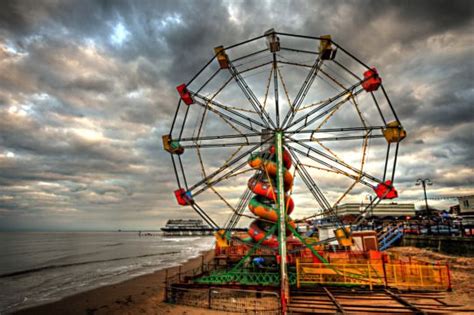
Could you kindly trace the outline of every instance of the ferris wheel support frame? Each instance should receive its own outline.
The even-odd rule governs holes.
[[[178,137],[179,141],[191,140],[194,144],[181,145],[181,149],[188,148],[221,147],[257,145],[258,148],[258,142],[250,142],[247,136],[262,136],[263,132],[254,128],[257,126],[262,127],[272,125],[274,131],[279,130],[288,134],[307,133],[303,129],[321,117],[326,115],[364,90],[370,93],[386,127],[381,126],[382,135],[373,135],[368,133],[364,136],[357,136],[325,138],[319,138],[315,141],[351,140],[359,138],[365,139],[385,136],[385,130],[388,126],[372,91],[367,89],[364,84],[367,80],[378,79],[377,70],[371,68],[331,39],[329,35],[318,37],[277,32],[272,29],[264,34],[228,47],[219,46],[214,55],[187,83],[177,87],[182,97],[179,101],[177,110],[174,116],[169,136],[170,140],[176,122],[178,111],[183,101],[187,105],[182,126]],[[264,49],[242,56],[231,61],[224,52],[231,49],[266,37],[274,60],[264,64],[272,63],[274,84],[276,118],[277,122],[276,126],[240,74],[245,70],[238,71],[233,62],[257,55],[268,50]],[[217,139],[223,139],[227,136],[187,138],[182,138],[184,128],[190,107],[192,103],[214,112],[226,122],[232,122],[255,133],[245,135],[241,133],[247,142],[229,143],[197,144],[197,141]],[[210,99],[198,94],[223,68],[227,68],[232,76],[220,90],[233,78],[261,119],[261,123],[213,100],[214,96]],[[280,126],[279,109],[277,65],[279,63],[311,68],[294,101],[289,104],[291,109],[287,114]],[[362,79],[333,58],[336,51],[329,49],[333,55],[324,57],[323,51],[316,52],[280,47],[279,39],[277,35],[323,41],[328,45],[332,44],[355,60],[361,65],[368,70]],[[294,117],[319,71],[342,88],[342,92],[326,101],[293,122]],[[326,60],[330,60],[356,78],[359,82],[348,88],[341,85],[327,73],[320,68]],[[225,56],[227,66],[215,71],[195,93],[187,89],[187,85],[191,84],[210,64],[214,59],[218,59],[223,52]],[[276,58],[276,53],[280,50],[287,50],[315,55],[317,56],[313,65],[308,65],[283,61]],[[180,180],[176,170],[181,169],[182,178],[186,191],[190,193],[199,184],[206,185],[197,192],[198,194],[207,189],[207,181],[216,174],[212,174],[190,188],[188,187],[184,173],[181,158],[178,154],[177,164],[172,156],[173,165],[179,186]],[[311,141],[315,132],[324,132],[318,128],[318,130],[311,132],[311,140],[293,139],[283,134],[286,142],[298,144],[315,153],[321,153],[309,148],[304,142]],[[392,185],[384,183],[390,146],[389,142],[384,170],[383,181],[377,180],[361,172],[361,175],[392,190]],[[380,80],[377,84],[381,89],[396,120],[400,126],[398,118]],[[393,185],[393,179],[398,150],[398,143],[397,141],[391,179]],[[212,183],[217,183],[233,174],[234,170],[223,176],[218,180],[213,180]],[[361,179],[360,182],[368,186],[375,187]],[[239,160],[235,158],[232,163],[223,166],[228,167]],[[244,120],[233,119],[232,114]],[[340,128],[339,130],[348,130],[351,128]],[[348,172],[339,172],[348,176]],[[302,125],[294,127],[301,121]],[[362,130],[368,131],[366,125]],[[339,99],[348,94],[343,100]],[[254,69],[262,65],[249,68]],[[318,155],[329,158],[323,154]],[[187,101],[183,96],[188,97]],[[328,105],[331,108],[325,109]]]
[[[347,232],[335,211],[336,206],[357,183],[374,189],[377,195],[353,223],[357,227],[365,218],[366,212],[381,201],[397,190],[393,186],[399,143],[406,135],[375,68],[371,68],[332,40],[329,35],[319,37],[281,33],[271,29],[263,35],[226,47],[220,46],[215,48],[215,54],[188,82],[177,87],[180,97],[169,134],[163,137],[164,148],[170,152],[179,189],[175,193],[179,204],[191,206],[215,231],[223,229],[192,199],[209,188],[234,212],[226,224],[226,229],[232,229],[241,217],[252,192],[247,187],[235,209],[212,187],[220,182],[245,172],[241,170],[247,163],[241,161],[251,152],[273,144],[276,164],[276,191],[275,202],[278,219],[275,225],[263,236],[262,241],[278,228],[278,248],[273,248],[274,253],[278,252],[280,271],[279,279],[281,303],[284,314],[289,295],[289,277],[287,265],[287,254],[294,253],[306,247],[325,264],[329,264],[313,249],[315,245],[338,239],[337,237],[309,245],[294,227],[287,223],[288,217],[286,211],[283,154],[285,149],[293,158],[295,170],[325,213],[337,218],[336,223],[348,240],[353,230]],[[317,169],[343,175],[355,181],[332,206],[305,167],[315,166],[303,164],[299,157],[317,163]],[[315,130],[304,130],[323,116],[330,117],[344,104],[353,102],[364,127],[322,128],[327,118]],[[365,151],[368,139],[383,137],[387,138],[388,144],[382,180],[371,175],[364,167]],[[363,139],[364,152],[360,166],[355,167],[342,160],[320,142]],[[214,99],[231,81],[235,82],[254,110],[240,110],[259,115],[260,120],[241,113],[239,109],[219,102]],[[310,69],[295,98],[291,101],[279,68],[278,63]],[[205,172],[200,152],[200,148],[233,147],[239,147],[218,169],[210,173]],[[241,74],[272,63],[263,104],[255,95]],[[303,103],[317,76],[338,86],[338,94],[322,101],[308,105]],[[355,97],[364,91],[370,93],[384,126],[367,126],[358,107]],[[188,186],[181,156],[185,148],[191,148],[197,151],[202,170],[202,180]],[[201,129],[208,111],[212,112],[240,134],[208,136],[201,136]],[[320,52],[281,47],[277,35],[320,41]],[[182,137],[191,103],[204,109],[197,135]],[[266,37],[268,47],[231,60],[225,51]],[[348,55],[367,70],[362,78],[334,59],[337,49]],[[200,93],[222,69],[227,69],[231,76],[215,93],[206,96]],[[310,64],[282,60],[276,56],[278,50],[285,50],[315,55]],[[355,84],[341,84],[325,66],[328,59],[357,79]],[[211,63],[216,58],[220,66],[199,88],[191,90],[187,88]],[[373,91],[380,87],[396,122],[387,123]],[[246,63],[235,63],[249,57],[254,56],[269,50],[272,54],[272,60],[255,66],[241,67]],[[272,75],[274,84],[275,122],[265,108]],[[254,250],[265,247],[260,240],[237,265],[223,279],[237,281],[232,272],[241,267]],[[287,98],[290,111],[280,117],[279,81]],[[287,228],[300,240],[303,245],[288,251],[286,241]],[[187,105],[181,127],[176,129],[177,139],[171,138],[182,102]],[[391,176],[387,174],[391,143],[396,143]],[[353,132],[361,132],[356,135],[335,135],[320,138],[318,133]],[[317,142],[324,150],[309,146],[310,142]],[[297,112],[314,107],[298,117]],[[296,135],[309,135],[304,139]],[[216,280],[220,283],[225,280]],[[331,48],[331,43],[336,49]]]

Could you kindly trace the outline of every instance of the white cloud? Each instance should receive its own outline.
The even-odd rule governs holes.
[[[112,43],[118,46],[121,46],[128,39],[131,34],[130,33],[124,25],[120,22],[121,23],[116,24],[113,29],[113,32],[110,38],[111,38]]]

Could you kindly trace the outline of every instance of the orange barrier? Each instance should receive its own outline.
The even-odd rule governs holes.
[[[298,258],[296,262],[297,282],[298,289],[301,285],[322,284],[355,285],[368,285],[371,289],[375,286],[381,286],[404,289],[445,290],[451,290],[451,285],[450,273],[448,265],[432,264],[415,262],[407,263],[386,263],[384,259],[376,260],[369,260],[365,263],[332,263],[328,265],[317,263],[301,263]]]

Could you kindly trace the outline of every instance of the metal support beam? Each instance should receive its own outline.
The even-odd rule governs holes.
[[[338,310],[337,314],[346,314],[346,313],[343,307],[330,291],[325,287],[323,287],[324,290],[330,299],[336,307]]]
[[[208,98],[198,93],[195,93],[191,91],[190,92],[192,95],[201,99],[205,102],[204,106],[211,104],[225,111],[229,114],[232,114],[241,118],[248,121],[250,124],[254,124],[259,126],[263,128],[267,128],[267,126],[260,122],[250,117],[245,115],[230,107]]]
[[[401,304],[408,307],[410,309],[415,313],[413,314],[427,314],[427,313],[418,307],[408,301],[397,294],[387,289],[384,289],[384,290],[387,294],[388,295]]]
[[[276,124],[277,128],[280,128],[280,118],[279,99],[278,83],[278,79],[277,70],[278,72],[277,65],[277,61],[276,54],[274,51],[273,56],[273,72],[274,92],[275,105],[276,119]]]
[[[281,291],[282,313],[286,314],[286,305],[289,300],[289,283],[287,271],[287,259],[286,236],[286,209],[284,187],[284,181],[283,150],[283,133],[279,131],[275,133],[275,142],[277,169],[277,205],[279,217],[278,226],[279,253],[280,257],[280,276]]]
[[[258,148],[262,145],[266,143],[264,142],[262,143],[252,147],[235,158],[221,166],[221,167],[198,182],[191,187],[190,186],[189,191],[192,191],[201,185],[208,182],[218,174],[220,173],[231,166],[235,164],[245,157],[247,157],[250,153]]]
[[[229,59],[229,71],[232,76],[248,100],[263,122],[266,126],[266,128],[270,128],[270,124],[273,128],[277,128],[269,115],[262,106],[257,98],[233,64]]]
[[[299,153],[304,155],[316,162],[317,162],[333,170],[340,171],[347,176],[353,178],[360,175],[360,182],[370,187],[376,187],[364,179],[364,178],[372,181],[378,184],[383,183],[381,180],[367,173],[348,164],[343,161],[336,158],[324,152],[314,148],[301,141],[288,137],[287,138],[288,140],[294,143],[298,144],[308,150],[308,154],[294,147],[291,148]],[[329,161],[333,162],[333,164],[328,163],[327,161],[321,160],[310,155],[309,152],[312,152],[318,155],[323,157]],[[347,170],[351,171],[356,174],[350,174]]]

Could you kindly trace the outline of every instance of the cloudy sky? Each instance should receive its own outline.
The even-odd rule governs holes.
[[[366,62],[377,67],[399,116],[409,134],[401,146],[396,178],[402,201],[416,201],[421,198],[421,190],[413,184],[418,177],[430,177],[435,184],[428,189],[430,197],[455,196],[474,193],[474,174],[473,169],[474,139],[474,1],[163,1],[33,1],[1,1],[0,10],[0,229],[157,229],[170,217],[193,216],[190,209],[177,206],[172,192],[176,187],[169,155],[162,150],[161,136],[169,131],[177,100],[175,86],[188,80],[212,55],[212,48],[219,45],[229,45],[259,35],[271,28],[283,32],[311,35],[331,34],[332,38]],[[219,208],[210,203],[208,212],[220,219]],[[456,199],[433,203],[440,206],[455,205]]]

